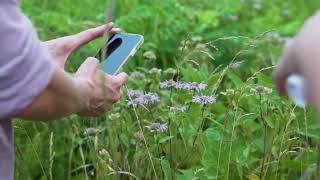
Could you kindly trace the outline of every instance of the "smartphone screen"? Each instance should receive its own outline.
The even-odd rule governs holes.
[[[135,52],[143,42],[143,38],[141,35],[129,34],[116,34],[112,36],[111,36],[105,46],[101,49],[100,50],[96,57],[97,58],[101,61],[101,67],[103,71],[111,75],[115,75],[121,68],[126,62],[130,56],[134,55]]]

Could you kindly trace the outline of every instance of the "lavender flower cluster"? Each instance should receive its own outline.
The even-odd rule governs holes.
[[[135,106],[140,105],[144,106],[156,103],[160,101],[160,99],[158,95],[154,93],[149,93],[145,94],[143,91],[137,90],[128,90],[128,95],[134,99],[128,100],[127,105],[131,106]]]
[[[202,104],[206,105],[215,103],[217,98],[216,96],[203,96],[195,95],[194,97],[193,95],[192,102],[200,104]]]
[[[167,130],[168,126],[167,123],[163,124],[159,123],[153,123],[149,126],[145,126],[151,131],[149,132],[165,132],[163,131]]]
[[[203,82],[199,83],[193,82],[184,82],[180,81],[176,82],[171,79],[160,83],[160,88],[165,89],[175,88],[181,90],[196,90],[198,92],[205,90],[207,88],[207,84],[206,84]]]
[[[138,97],[145,94],[144,93],[144,92],[140,90],[136,90],[128,89],[127,94],[129,96],[132,98],[134,97]]]

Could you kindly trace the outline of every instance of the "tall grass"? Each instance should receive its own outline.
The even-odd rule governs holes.
[[[16,179],[247,179],[292,179],[298,177],[316,177],[314,166],[317,161],[318,126],[312,108],[298,109],[288,99],[277,97],[271,75],[286,37],[294,35],[307,16],[312,15],[319,2],[302,2],[298,0],[283,1],[277,0],[246,1],[198,0],[163,0],[159,1],[139,0],[119,0],[113,14],[116,24],[126,32],[143,34],[145,38],[144,46],[124,69],[131,76],[125,90],[134,89],[156,93],[160,98],[160,102],[144,106],[128,106],[128,102],[132,101],[133,97],[126,95],[120,103],[111,111],[99,118],[82,118],[75,115],[52,123],[15,122],[15,140],[17,156]],[[23,0],[20,5],[37,27],[40,37],[44,40],[75,33],[87,28],[104,23],[106,0],[82,0],[76,3],[68,0],[50,1]],[[101,39],[88,45],[72,55],[67,64],[67,70],[73,73],[86,57],[94,55],[105,40]],[[171,79],[176,82],[203,82],[208,86],[201,92],[173,88],[167,89],[159,89],[159,83]],[[214,104],[198,104],[192,101],[194,95],[218,96]],[[151,125],[157,127],[158,123],[169,127],[165,130],[152,130]],[[185,111],[173,111],[171,107],[178,107],[182,105],[188,106]],[[146,53],[153,54],[156,58],[147,58]]]

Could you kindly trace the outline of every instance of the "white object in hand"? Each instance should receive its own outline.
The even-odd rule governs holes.
[[[293,100],[296,105],[300,107],[304,107],[308,104],[307,95],[307,81],[301,76],[297,74],[292,74],[294,75],[289,76],[287,80],[286,86],[289,97]]]

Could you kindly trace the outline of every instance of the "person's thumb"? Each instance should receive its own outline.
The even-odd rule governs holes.
[[[81,65],[75,74],[77,76],[93,76],[96,72],[98,70],[99,62],[96,58],[90,57],[86,59]]]

